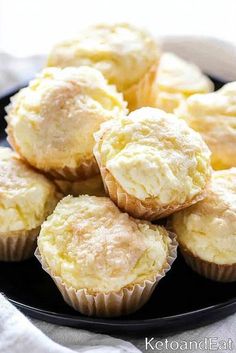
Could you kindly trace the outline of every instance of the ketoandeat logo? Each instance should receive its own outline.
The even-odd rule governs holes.
[[[168,339],[160,340],[153,338],[155,337],[150,338],[146,337],[145,340],[145,349],[149,351],[151,350],[164,352],[165,351],[175,351],[179,352],[184,351],[189,352],[199,350],[204,352],[209,351],[213,351],[228,352],[234,350],[234,343],[232,339],[228,338],[227,340],[223,340],[217,337],[207,337],[199,341],[195,340],[174,340]]]

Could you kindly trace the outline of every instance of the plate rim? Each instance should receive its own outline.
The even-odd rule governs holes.
[[[133,326],[138,326],[149,325],[153,326],[156,322],[167,321],[174,321],[176,320],[190,318],[194,316],[213,312],[236,306],[236,297],[227,301],[196,310],[169,316],[165,316],[157,318],[145,319],[136,319],[126,320],[122,319],[102,318],[91,316],[92,317],[80,316],[77,317],[70,314],[62,314],[55,312],[47,310],[36,308],[30,305],[24,304],[16,300],[9,298],[8,299],[11,303],[25,311],[38,314],[43,317],[52,317],[57,318],[79,322],[83,322],[87,324],[99,325],[103,324],[111,326]]]

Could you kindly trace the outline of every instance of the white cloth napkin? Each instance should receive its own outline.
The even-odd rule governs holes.
[[[81,330],[73,329],[47,324],[42,322],[41,325],[46,333],[50,336],[53,330],[54,339],[61,341],[63,345],[56,343],[50,339],[37,328],[18,310],[2,295],[0,293],[0,353],[21,353],[25,352],[32,353],[72,353],[76,352],[103,353],[136,353],[141,352],[131,344],[131,343],[105,335],[97,334]],[[64,344],[74,349],[72,350],[63,346]]]
[[[32,320],[33,324],[22,314],[9,303],[4,297],[0,295],[0,353],[64,353],[75,352],[118,353],[135,353],[140,351],[128,342],[105,335],[97,334],[86,331],[65,327],[55,325],[36,320]],[[168,51],[172,51],[184,58],[196,63],[203,71],[223,81],[229,81],[236,80],[236,48],[233,44],[221,41],[215,38],[183,36],[179,37],[173,36],[162,38],[164,50]],[[0,94],[34,76],[34,73],[41,68],[44,62],[44,57],[39,56],[35,57],[17,59],[10,56],[5,53],[0,53]],[[234,352],[236,345],[236,314],[211,325],[191,331],[182,332],[168,338],[169,341],[173,340],[178,341],[194,339],[198,341],[206,337],[217,337],[222,340],[231,338],[234,342]],[[150,347],[145,347],[145,337],[135,338],[126,336],[125,339],[130,341],[138,347],[144,352],[154,352]],[[156,331],[156,335],[149,335],[149,337],[155,337],[156,340],[165,341],[165,337],[160,337]],[[193,353],[202,352],[200,349],[192,350]],[[172,350],[163,349],[162,352],[171,352]]]

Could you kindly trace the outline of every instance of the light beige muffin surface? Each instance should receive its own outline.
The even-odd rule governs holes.
[[[173,112],[175,108],[177,108],[181,102],[186,100],[190,95],[197,93],[207,93],[213,90],[214,86],[211,80],[201,72],[197,66],[183,59],[172,53],[167,52],[162,54],[158,68],[155,84],[156,90],[156,107],[164,110],[168,112]]]
[[[115,24],[100,24],[93,26],[82,32],[74,39],[65,41],[55,46],[48,57],[47,65],[61,67],[86,65],[94,67],[103,73],[110,83],[115,84],[119,91],[124,91],[140,81],[153,64],[156,64],[159,58],[159,49],[153,38],[146,32],[129,24],[123,23]]]
[[[95,69],[86,67],[78,68],[46,68],[31,82],[28,87],[23,89],[12,99],[12,104],[7,108],[8,114],[6,118],[8,124],[7,131],[9,140],[14,149],[33,166],[41,170],[63,178],[66,171],[70,175],[77,180],[84,169],[86,178],[98,173],[96,163],[93,156],[93,150],[94,142],[93,133],[99,129],[101,123],[110,119],[116,118],[126,112],[126,105],[121,94],[117,93],[115,87],[108,85],[101,73]]]
[[[207,196],[205,199],[192,206],[173,215],[172,220],[172,228],[176,233],[181,246],[187,249],[194,255],[199,257],[204,260],[218,264],[236,264],[236,168],[226,170],[216,171],[213,173]]]
[[[77,198],[69,196],[63,199],[57,206],[54,212],[43,225],[38,240],[38,246],[41,255],[54,276],[59,276],[68,288],[72,287],[77,290],[85,289],[92,294],[102,292],[118,291],[124,287],[128,287],[137,283],[141,283],[146,279],[153,279],[158,273],[166,265],[170,241],[167,231],[162,227],[143,221],[132,218],[120,211],[109,198],[97,197],[84,195]]]
[[[186,203],[191,202],[203,192],[209,180],[211,172],[210,163],[210,151],[198,133],[188,127],[186,123],[175,116],[153,108],[142,108],[131,113],[127,116],[111,123],[103,124],[100,130],[96,135],[96,144],[94,150],[95,155],[103,175],[109,173],[115,181],[127,195],[141,201],[143,206],[151,207],[155,209],[169,208],[171,210],[182,206]],[[106,183],[106,176],[103,181]],[[110,186],[107,184],[108,191]]]
[[[216,92],[205,94],[197,94],[190,97],[177,108],[175,112],[178,116],[186,121],[188,125],[200,133],[212,152],[212,156],[211,160],[213,168],[217,170],[230,168],[236,166],[236,156],[235,152],[236,146],[236,82],[232,82],[224,86]]]
[[[0,236],[4,238],[4,234],[15,236],[16,232],[18,235],[20,231],[24,232],[39,227],[45,219],[53,210],[59,198],[54,184],[41,175],[37,173],[33,170],[20,159],[18,155],[8,148],[0,147]]]

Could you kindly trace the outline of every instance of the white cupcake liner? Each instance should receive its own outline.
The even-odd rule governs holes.
[[[106,194],[104,188],[102,179],[99,173],[97,176],[83,180],[71,181],[69,181],[61,179],[53,179],[54,183],[58,186],[59,190],[65,195],[72,195],[76,197],[77,196],[87,194],[87,195],[96,196],[105,196]],[[90,184],[91,180],[95,179],[96,177],[95,183]]]
[[[35,250],[37,245],[37,237],[40,231],[40,227],[31,230],[16,231],[5,233],[0,233],[0,261],[21,261],[29,258],[33,256]]]
[[[166,217],[175,212],[190,206],[195,203],[203,199],[206,195],[206,191],[204,191],[200,194],[194,197],[193,199],[182,204],[166,205],[165,206],[159,205],[154,201],[142,201],[133,196],[126,193],[124,189],[117,183],[115,179],[108,170],[104,167],[100,166],[100,169],[104,184],[106,190],[112,200],[120,209],[134,217],[151,221]]]
[[[117,291],[112,291],[108,293],[99,293],[91,294],[85,289],[77,290],[71,287],[67,287],[60,277],[53,274],[37,248],[35,254],[35,255],[42,265],[42,267],[52,278],[62,295],[66,303],[71,306],[76,310],[81,312],[82,314],[90,316],[111,317],[126,315],[136,311],[147,302],[154,290],[157,284],[166,274],[170,269],[172,264],[176,258],[177,254],[177,246],[178,246],[175,235],[173,233],[169,233],[171,239],[171,243],[169,246],[169,252],[166,263],[161,272],[156,276],[154,278],[145,280],[141,283],[134,284]]]
[[[89,160],[87,160],[81,163],[78,167],[74,168],[67,167],[54,169],[50,169],[46,170],[46,174],[56,179],[62,179],[66,180],[71,181],[83,180],[88,178],[93,177],[99,174],[99,169],[96,161],[94,157]]]
[[[128,89],[124,92],[124,97],[128,104],[129,111],[131,111],[140,108],[144,106],[155,106],[155,84],[157,68],[159,63],[155,63],[157,64],[152,65],[150,69],[138,83],[133,85]]]

